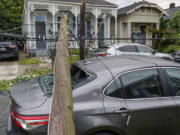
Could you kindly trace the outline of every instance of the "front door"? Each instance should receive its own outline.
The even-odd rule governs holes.
[[[39,49],[45,49],[46,47],[45,37],[46,35],[46,26],[45,21],[36,21],[35,23],[36,37],[36,48]]]
[[[176,135],[177,129],[177,114],[176,105],[172,98],[173,97],[165,97],[164,86],[162,85],[162,81],[159,75],[159,73],[157,69],[153,68],[151,69],[146,69],[138,70],[126,73],[121,76],[121,79],[123,86],[124,93],[126,97],[125,101],[127,105],[127,107],[130,113],[128,118],[126,132],[129,135]]]

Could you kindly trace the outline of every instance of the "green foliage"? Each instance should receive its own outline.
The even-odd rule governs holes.
[[[40,64],[41,62],[41,60],[33,58],[30,58],[26,59],[18,61],[18,64],[22,65],[35,64]]]
[[[1,21],[0,26],[0,31],[2,31],[10,29],[21,26],[22,24],[22,18],[23,4],[23,0],[0,0],[0,23]],[[22,31],[20,30],[14,32],[19,33]]]
[[[71,56],[70,57],[70,61],[69,59],[70,64],[72,64],[78,62],[80,59],[79,55],[73,55]]]
[[[167,46],[174,45],[180,45],[180,40],[176,40],[180,37],[180,11],[177,11],[175,15],[170,19],[172,20],[163,20],[163,18],[161,19],[161,23],[160,28],[158,31],[156,28],[152,28],[148,31],[155,33],[157,35],[155,36],[159,38],[162,40],[157,40],[153,45],[153,46],[155,49],[159,49],[161,52],[161,50],[170,51],[166,49],[170,49],[171,47],[170,48]],[[175,40],[169,40],[169,38],[173,39],[177,39]],[[176,46],[175,49],[177,48]]]
[[[175,51],[180,50],[180,45],[170,45],[162,49],[162,52],[167,53],[173,53]]]
[[[18,82],[25,80],[33,80],[31,79],[36,78],[49,73],[52,72],[50,69],[40,69],[36,70],[31,70],[24,73],[20,75],[15,79],[11,80],[0,80],[0,90],[10,90],[13,85]]]

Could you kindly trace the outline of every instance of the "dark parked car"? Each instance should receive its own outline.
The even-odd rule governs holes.
[[[18,47],[15,43],[11,42],[0,42],[0,59],[13,58],[14,60],[18,60],[19,56],[18,51]]]
[[[180,64],[170,61],[159,59],[151,56],[136,56],[122,55],[124,56],[100,57],[82,61],[81,61],[72,66],[71,70],[74,104],[74,119],[75,117],[77,135],[179,135],[180,131],[179,124],[180,126]],[[26,135],[26,133],[36,135],[47,134],[48,117],[50,112],[50,107],[52,99],[51,95],[52,93],[53,79],[53,75],[46,75],[32,81],[24,81],[19,83],[14,86],[11,92],[12,103],[8,120],[7,129],[8,133],[14,135]]]

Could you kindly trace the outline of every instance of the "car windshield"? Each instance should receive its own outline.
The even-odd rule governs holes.
[[[0,46],[3,45],[12,45],[12,43],[10,42],[0,42]]]
[[[91,75],[78,67],[74,65],[71,68],[71,77],[72,89],[75,88],[82,83],[88,80],[88,79]],[[53,75],[51,74],[47,74],[49,75],[45,75],[39,78],[39,82],[42,87],[44,92],[48,95],[51,95],[52,94],[53,86]]]

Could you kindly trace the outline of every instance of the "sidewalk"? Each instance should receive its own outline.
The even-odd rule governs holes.
[[[0,80],[8,80],[15,79],[18,75],[19,72],[18,71],[19,67],[17,63],[18,62],[0,62]]]

